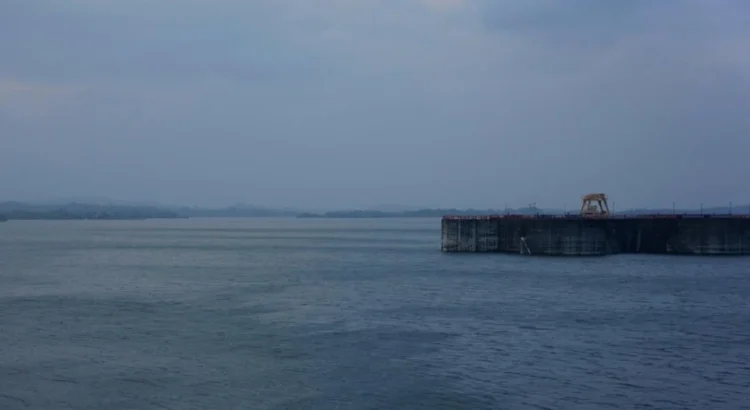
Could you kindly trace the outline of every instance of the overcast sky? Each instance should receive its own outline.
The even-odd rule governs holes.
[[[582,193],[605,192],[621,207],[746,203],[750,200],[750,8],[748,1],[617,0],[1,0],[0,5],[0,200],[97,197],[179,204],[218,205],[241,201],[258,205],[343,208],[390,204],[422,206],[489,207],[520,206],[533,202],[545,207],[577,206]]]

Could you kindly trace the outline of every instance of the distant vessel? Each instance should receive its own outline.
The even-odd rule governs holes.
[[[8,221],[7,217],[3,216],[5,215],[0,215],[0,222],[4,222]]]

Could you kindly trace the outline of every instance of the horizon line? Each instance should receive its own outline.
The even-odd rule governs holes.
[[[509,206],[499,207],[483,207],[471,206],[467,207],[447,206],[417,206],[392,204],[388,205],[378,205],[366,207],[331,207],[309,208],[294,206],[259,205],[240,202],[223,205],[207,205],[167,204],[156,201],[136,200],[121,200],[106,198],[97,198],[93,197],[86,200],[82,198],[35,200],[26,200],[6,199],[0,200],[0,204],[14,203],[34,206],[47,205],[47,206],[76,204],[81,205],[105,205],[128,206],[132,207],[145,206],[167,209],[172,208],[187,208],[203,210],[223,210],[240,207],[251,209],[284,212],[318,213],[333,212],[355,212],[360,211],[390,213],[402,213],[435,210],[486,211],[501,211],[537,209],[541,211],[549,211],[570,213],[576,211],[580,207],[550,207],[538,206],[534,203],[516,207]],[[750,202],[737,204],[730,201],[723,205],[708,205],[702,204],[692,207],[677,207],[675,202],[672,207],[664,206],[634,206],[622,208],[627,211],[654,210],[689,211],[704,209],[708,210],[719,208],[741,209],[746,207],[750,213]],[[403,208],[396,210],[385,210],[381,208]],[[612,205],[612,213],[617,213]]]

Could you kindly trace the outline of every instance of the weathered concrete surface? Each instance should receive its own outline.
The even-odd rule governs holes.
[[[446,252],[498,252],[540,255],[603,255],[619,251],[619,246],[616,239],[607,227],[597,221],[554,218],[478,218],[442,218],[442,250]]]
[[[715,255],[750,255],[750,218],[736,217],[682,217],[678,215],[671,218],[660,217],[619,219],[611,221],[618,232],[618,238],[623,252],[632,253]]]
[[[687,254],[706,255],[750,255],[750,218],[726,216],[646,216],[597,219],[574,217],[546,216],[542,215],[533,217],[508,215],[501,216],[457,217],[445,216],[442,221],[442,238],[441,249],[445,252],[498,252],[537,255],[581,256],[623,253]]]

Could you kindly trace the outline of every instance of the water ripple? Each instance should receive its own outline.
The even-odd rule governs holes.
[[[443,255],[439,250],[439,220],[256,220],[252,219],[1,224],[0,242],[0,408],[5,409],[271,409],[746,409],[750,381],[750,266],[745,259],[625,255],[602,258],[570,259],[525,258],[514,255]]]

